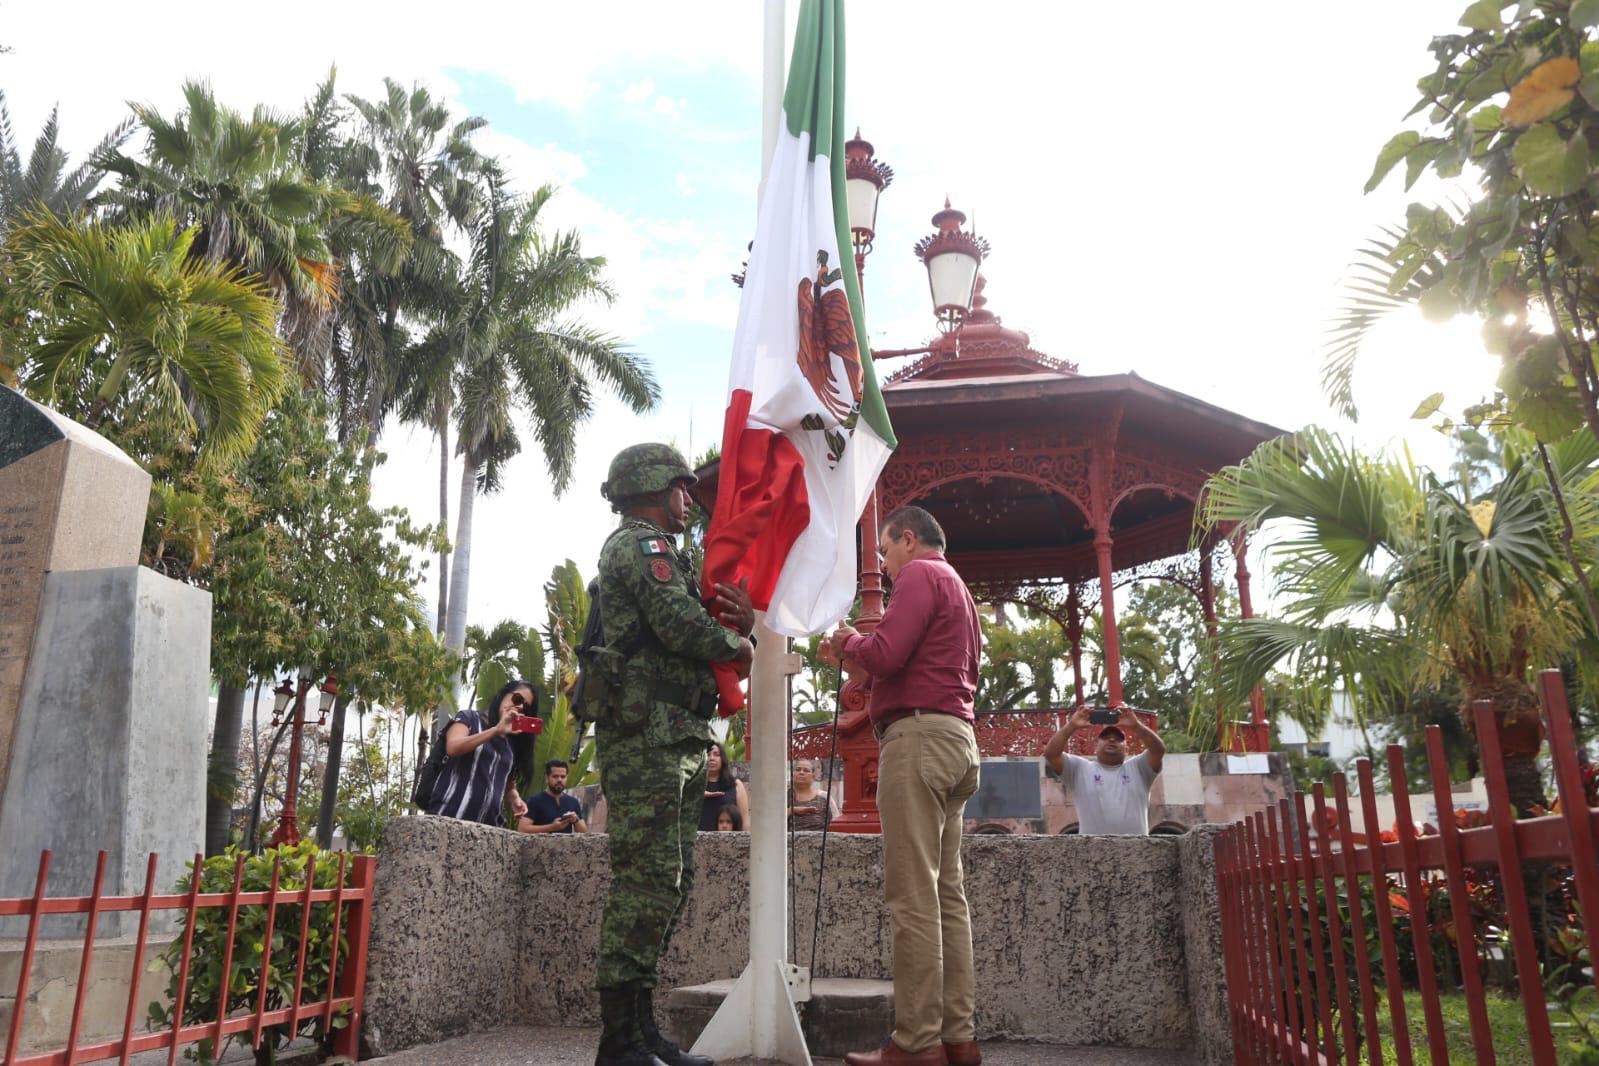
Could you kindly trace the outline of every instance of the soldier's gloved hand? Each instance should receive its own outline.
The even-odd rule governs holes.
[[[755,622],[755,613],[748,589],[749,579],[746,575],[736,586],[721,582],[715,583],[716,596],[712,602],[717,621],[744,636],[751,635]]]
[[[753,659],[754,646],[748,638],[741,638],[738,656],[733,661],[738,677],[743,679],[748,677]]]

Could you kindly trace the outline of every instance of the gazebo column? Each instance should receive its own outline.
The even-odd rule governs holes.
[[[1199,566],[1200,578],[1200,599],[1207,633],[1213,648],[1218,632],[1212,557],[1209,547],[1202,547]],[[1218,698],[1216,721],[1216,740],[1219,751],[1223,748],[1226,734],[1226,723],[1225,704]],[[1213,674],[1217,666],[1213,649],[1211,667]]]
[[[1120,666],[1119,639],[1116,626],[1114,599],[1112,554],[1113,541],[1106,522],[1106,527],[1097,531],[1094,543],[1098,565],[1101,597],[1102,631],[1108,700],[1110,707],[1119,707],[1124,704]]]
[[[1067,607],[1068,612],[1067,629],[1073,674],[1074,698],[1073,708],[1084,705],[1084,679],[1081,654],[1082,646],[1082,611],[1079,586],[1074,583],[1069,588]]]
[[[1247,538],[1240,532],[1233,541],[1233,547],[1239,591],[1240,617],[1246,620],[1253,617],[1249,572],[1246,561]],[[1269,746],[1268,742],[1263,687],[1257,684],[1250,693],[1251,720],[1249,751],[1267,751]]]

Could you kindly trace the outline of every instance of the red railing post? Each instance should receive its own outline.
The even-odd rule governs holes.
[[[196,852],[193,863],[191,888],[186,908],[185,932],[174,1005],[174,1020],[168,1057],[168,1066],[174,1066],[181,1044],[180,1035],[184,1027],[187,991],[199,898],[203,879],[204,856]]]
[[[1515,956],[1515,963],[1534,1066],[1554,1066],[1556,1061],[1550,1024],[1543,988],[1537,944],[1531,922],[1530,903],[1522,876],[1522,862],[1515,828],[1516,814],[1510,804],[1497,726],[1497,716],[1492,701],[1478,700],[1473,703],[1473,714],[1487,789],[1492,826],[1497,847],[1502,888]]]
[[[1361,1012],[1369,1059],[1373,1064],[1382,1062],[1382,1057],[1375,999],[1375,989],[1369,963],[1358,867],[1351,828],[1346,775],[1339,773],[1333,776],[1334,791],[1351,931],[1354,944],[1354,959],[1360,995]],[[1367,835],[1371,835],[1369,825]]]
[[[35,891],[31,901],[29,924],[20,965],[17,990],[6,1046],[5,1062],[9,1062],[15,1059],[28,997],[31,968],[42,918],[41,912],[51,860],[51,851],[47,849],[41,852]]]
[[[1496,1061],[1491,1029],[1487,1015],[1480,960],[1477,954],[1474,925],[1466,880],[1461,841],[1449,786],[1450,777],[1440,726],[1428,725],[1426,732],[1430,771],[1433,781],[1435,803],[1439,812],[1439,829],[1452,918],[1455,927],[1457,955],[1460,963],[1462,983],[1466,996],[1473,1046],[1478,1062],[1484,1066],[1493,1066]]]
[[[1413,1062],[1402,978],[1399,969],[1392,905],[1388,893],[1386,865],[1375,799],[1375,786],[1370,759],[1357,759],[1357,775],[1360,783],[1363,818],[1379,938],[1394,1047],[1399,1066],[1412,1066]]]
[[[1336,1062],[1337,1047],[1331,1022],[1330,990],[1326,976],[1325,961],[1327,953],[1321,930],[1320,905],[1315,866],[1312,855],[1308,821],[1304,806],[1306,797],[1303,792],[1296,792],[1294,799],[1295,822],[1298,835],[1298,859],[1300,872],[1305,888],[1318,1027],[1320,1031],[1323,1054],[1329,1063]]]
[[[1347,965],[1344,953],[1343,924],[1338,904],[1337,871],[1332,858],[1332,841],[1323,828],[1328,825],[1325,787],[1322,782],[1315,782],[1312,791],[1318,829],[1318,853],[1326,900],[1333,976],[1344,1036],[1344,1057],[1351,1063],[1358,1062],[1359,1052],[1354,1010],[1349,989]]]
[[[229,1012],[232,961],[240,904],[239,899],[242,882],[242,873],[245,857],[241,853],[236,859],[234,877],[228,904],[229,913],[219,983],[219,1004],[214,1039],[213,1056],[220,1060],[223,1054],[224,1024]]]
[[[1562,816],[1567,825],[1578,904],[1582,915],[1590,969],[1595,985],[1599,990],[1599,861],[1595,837],[1599,824],[1588,805],[1576,756],[1577,746],[1570,719],[1563,680],[1559,670],[1540,671],[1539,679],[1549,748],[1553,759]]]
[[[1295,824],[1291,812],[1292,801],[1284,797],[1279,803],[1281,830],[1281,861],[1289,892],[1289,902],[1297,967],[1296,979],[1300,997],[1301,1042],[1305,1049],[1301,1057],[1307,1063],[1316,1057],[1320,1029],[1315,1012],[1309,968],[1306,920],[1308,901],[1302,907],[1300,897],[1301,870],[1294,844]]]
[[[317,862],[317,856],[314,852],[308,860],[305,877],[304,901],[302,906],[293,997],[291,1004],[287,1030],[291,1039],[297,1034],[303,988],[307,945]]]
[[[263,1031],[262,1019],[266,1011],[266,999],[270,985],[270,962],[275,925],[275,917],[282,862],[281,851],[274,858],[267,903],[267,919],[260,966],[261,970],[253,1029],[253,1047],[259,1050]]]
[[[1240,1003],[1248,991],[1247,982],[1240,977],[1238,963],[1238,952],[1232,948],[1242,933],[1234,913],[1235,887],[1233,883],[1232,839],[1233,830],[1229,828],[1216,835],[1213,855],[1216,869],[1218,907],[1220,916],[1223,951],[1223,970],[1227,988],[1227,1014],[1233,1045],[1235,1062],[1241,1066],[1247,1063],[1245,1030],[1241,1023]]]
[[[1261,856],[1254,818],[1246,817],[1241,824],[1246,847],[1244,876],[1249,920],[1247,929],[1252,942],[1253,983],[1253,1015],[1260,1061],[1268,1063],[1281,1062],[1277,1040],[1276,1009],[1272,992],[1272,973],[1269,962],[1271,942],[1264,892],[1261,881]]]
[[[1255,865],[1254,838],[1249,830],[1249,820],[1240,820],[1233,827],[1238,865],[1238,904],[1242,938],[1242,955],[1249,985],[1244,991],[1244,1002],[1247,1006],[1246,1020],[1249,1026],[1250,1061],[1263,1064],[1271,1058],[1270,1026],[1266,1023],[1266,996],[1262,990],[1266,985],[1266,971],[1260,955],[1260,909],[1255,904]]]
[[[347,1023],[334,1040],[334,1053],[345,1056],[352,1062],[359,1058],[360,1035],[364,1017],[364,993],[373,899],[375,860],[368,855],[355,858],[351,887],[357,891],[348,925],[351,942],[350,960],[338,978],[339,998],[351,998],[350,1012]]]
[[[140,914],[135,952],[130,981],[130,988],[122,1038],[122,1047],[118,1062],[125,1066],[131,1057],[130,1043],[132,1038],[141,984],[144,957],[152,899],[155,891],[158,857],[156,853],[151,853],[148,858],[146,883],[139,907]]]
[[[1284,859],[1284,850],[1278,829],[1278,811],[1269,806],[1265,811],[1267,853],[1275,900],[1286,1031],[1285,1049],[1291,1062],[1297,1066],[1306,1066],[1304,1032],[1301,1026],[1300,1007],[1296,977],[1296,964],[1299,954],[1298,919],[1297,904],[1290,914],[1287,879],[1289,875]]]
[[[1404,761],[1404,748],[1395,744],[1388,747],[1388,760],[1396,817],[1396,827],[1402,856],[1405,885],[1431,1059],[1433,1063],[1447,1066],[1449,1059],[1431,943],[1431,930],[1427,884],[1422,877],[1414,822]]]
[[[82,1016],[92,972],[92,961],[94,942],[101,903],[107,854],[103,849],[98,855],[89,909],[87,913],[84,944],[79,970],[79,977],[70,1024],[67,1051],[69,1064],[74,1060],[81,1028]]]
[[[342,850],[339,854],[338,873],[332,905],[332,926],[330,938],[330,952],[323,1018],[324,1032],[330,1032],[334,1013],[333,1003],[335,982],[338,973],[339,941],[344,893],[344,884],[348,853]]]

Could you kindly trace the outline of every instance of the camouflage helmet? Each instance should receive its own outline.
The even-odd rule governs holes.
[[[609,467],[607,479],[601,486],[601,495],[614,504],[634,497],[663,492],[679,481],[692,485],[698,480],[680,453],[668,444],[647,443],[626,447],[614,457]]]

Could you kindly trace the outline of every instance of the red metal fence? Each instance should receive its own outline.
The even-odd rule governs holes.
[[[1351,833],[1349,790],[1343,773],[1332,778],[1333,809],[1320,782],[1313,787],[1314,823],[1327,832],[1312,834],[1302,794],[1221,833],[1216,854],[1230,1016],[1236,1063],[1358,1063],[1382,1063],[1385,1034],[1399,1063],[1450,1061],[1443,1011],[1434,930],[1455,947],[1457,975],[1469,1016],[1473,1058],[1492,1065],[1496,1059],[1469,881],[1497,874],[1531,1060],[1537,1066],[1557,1063],[1554,1034],[1524,873],[1525,863],[1569,865],[1575,914],[1586,918],[1573,946],[1573,980],[1599,982],[1599,809],[1588,805],[1563,683],[1557,670],[1540,675],[1543,716],[1560,799],[1560,813],[1518,820],[1510,804],[1492,703],[1479,701],[1472,709],[1489,799],[1487,824],[1461,828],[1452,806],[1448,766],[1438,726],[1427,728],[1427,753],[1439,824],[1436,833],[1418,833],[1400,745],[1386,749],[1397,822],[1392,833],[1379,835],[1371,761],[1356,763],[1366,839]],[[1407,953],[1423,1009],[1426,1047],[1412,1049],[1396,926],[1408,921],[1412,956]],[[1362,898],[1369,889],[1374,910],[1370,929]]]
[[[100,851],[90,896],[47,897],[51,851],[42,852],[34,895],[23,898],[0,898],[0,916],[29,915],[13,1014],[0,1064],[19,1066],[58,1066],[113,1060],[126,1063],[131,1055],[154,1049],[169,1048],[168,1064],[176,1063],[179,1047],[209,1039],[218,1055],[225,1037],[246,1033],[258,1048],[268,1027],[286,1025],[290,1033],[319,1016],[329,1030],[338,1014],[348,1011],[348,1022],[335,1033],[333,1051],[355,1061],[359,1044],[375,865],[373,857],[339,855],[339,875],[334,888],[315,888],[315,857],[307,870],[304,888],[279,889],[281,858],[274,863],[269,891],[241,891],[245,856],[237,857],[231,892],[202,892],[203,857],[196,855],[189,892],[178,894],[156,893],[157,857],[150,855],[144,892],[134,896],[102,895],[107,855]],[[152,1032],[138,1031],[138,1012],[151,997],[140,997],[151,912],[176,911],[184,913],[184,939],[173,1002],[182,1005],[188,988],[197,915],[210,908],[226,914],[227,929],[218,989],[229,989],[233,973],[234,942],[242,907],[267,907],[260,973],[269,972],[275,921],[280,906],[299,906],[299,937],[289,1006],[266,1010],[269,981],[261,979],[253,1012],[228,1011],[228,995],[221,995],[217,1018],[199,1024],[184,1024],[182,1009],[174,1010],[172,1026]],[[84,915],[86,923],[74,1006],[64,1049],[18,1054],[32,965],[43,917],[51,915]],[[92,973],[96,925],[100,916],[116,912],[138,912],[139,922],[121,1038],[80,1044],[84,1010]],[[335,975],[329,997],[304,1003],[308,934],[313,903],[333,904],[327,973]],[[341,929],[348,945],[346,957],[339,959]]]

